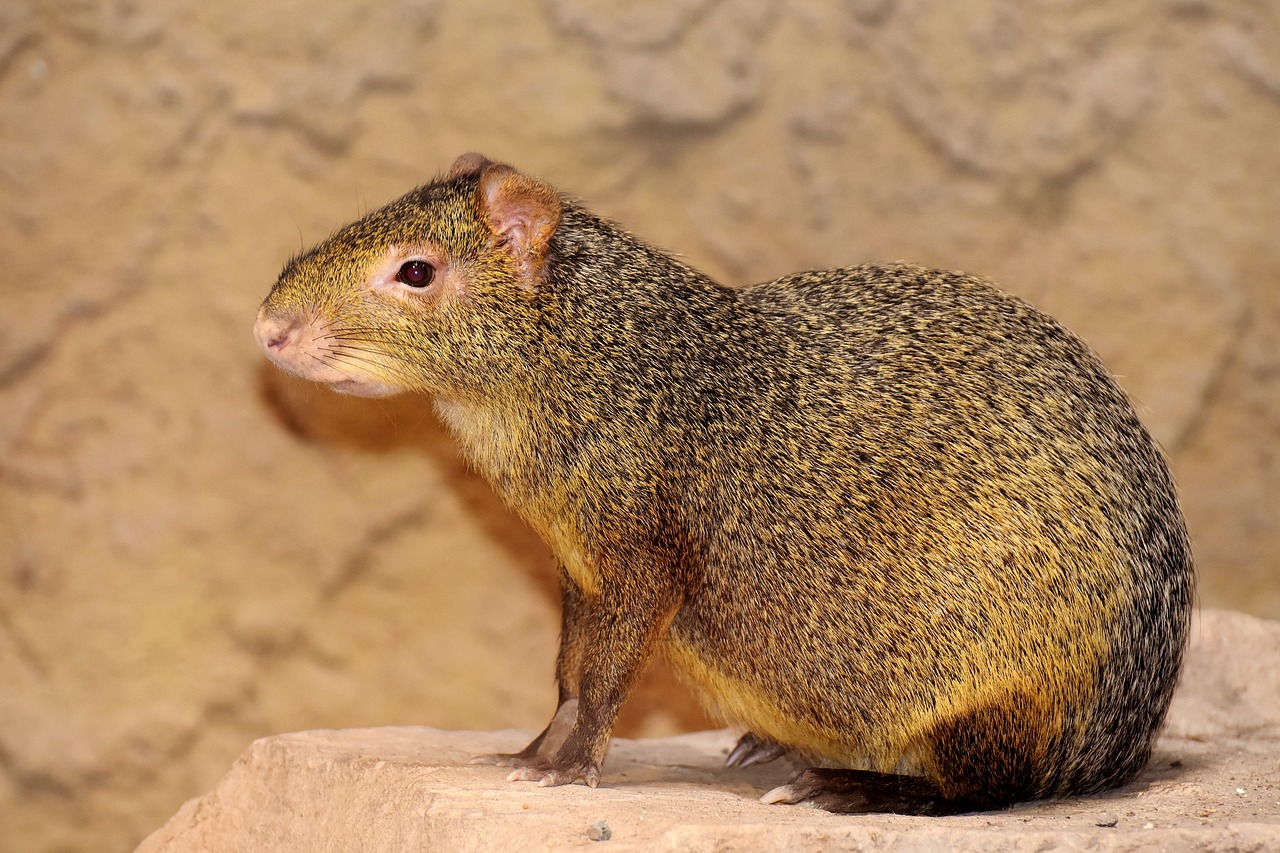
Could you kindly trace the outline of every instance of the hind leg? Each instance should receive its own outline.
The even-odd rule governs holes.
[[[835,813],[877,813],[886,812],[911,815],[936,816],[949,815],[980,810],[981,806],[973,800],[946,797],[937,784],[926,778],[858,770],[811,768],[800,773],[788,783],[766,793],[762,798],[763,803],[806,803]]]
[[[847,769],[809,769],[763,797],[766,803],[809,803],[831,811],[845,813],[890,812],[915,815],[943,815],[999,808],[1062,791],[1056,781],[1066,760],[1062,736],[1053,734],[1044,700],[1016,690],[995,701],[937,724],[920,738],[913,751],[922,758],[923,777]]]

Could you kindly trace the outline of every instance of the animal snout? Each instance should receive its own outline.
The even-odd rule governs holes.
[[[254,328],[255,336],[260,346],[271,356],[288,349],[296,343],[300,335],[301,324],[294,318],[284,318],[273,315],[264,310],[259,312]]]

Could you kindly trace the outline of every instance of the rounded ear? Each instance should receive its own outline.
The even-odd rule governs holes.
[[[562,209],[559,194],[547,183],[525,175],[505,164],[488,163],[482,169],[478,191],[479,208],[498,244],[506,249],[516,264],[521,285],[532,290],[541,281],[549,242],[560,221]]]
[[[468,152],[457,157],[445,176],[446,180],[462,177],[468,177],[477,175],[486,167],[495,164],[484,155],[477,152]]]

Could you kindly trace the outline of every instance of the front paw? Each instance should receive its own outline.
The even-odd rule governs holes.
[[[527,767],[540,763],[545,763],[547,759],[563,746],[569,735],[576,719],[578,700],[573,698],[561,702],[547,727],[521,751],[512,753],[481,754],[470,759],[468,764],[515,767]]]
[[[590,788],[598,787],[600,775],[599,765],[591,762],[537,762],[516,768],[507,777],[507,781],[536,781],[540,787],[558,786],[573,783],[581,778]]]

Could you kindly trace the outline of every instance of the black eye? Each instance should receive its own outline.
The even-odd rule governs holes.
[[[405,263],[401,266],[396,275],[397,280],[412,287],[419,288],[426,287],[432,280],[434,276],[434,269],[429,263],[419,260],[413,260]]]

